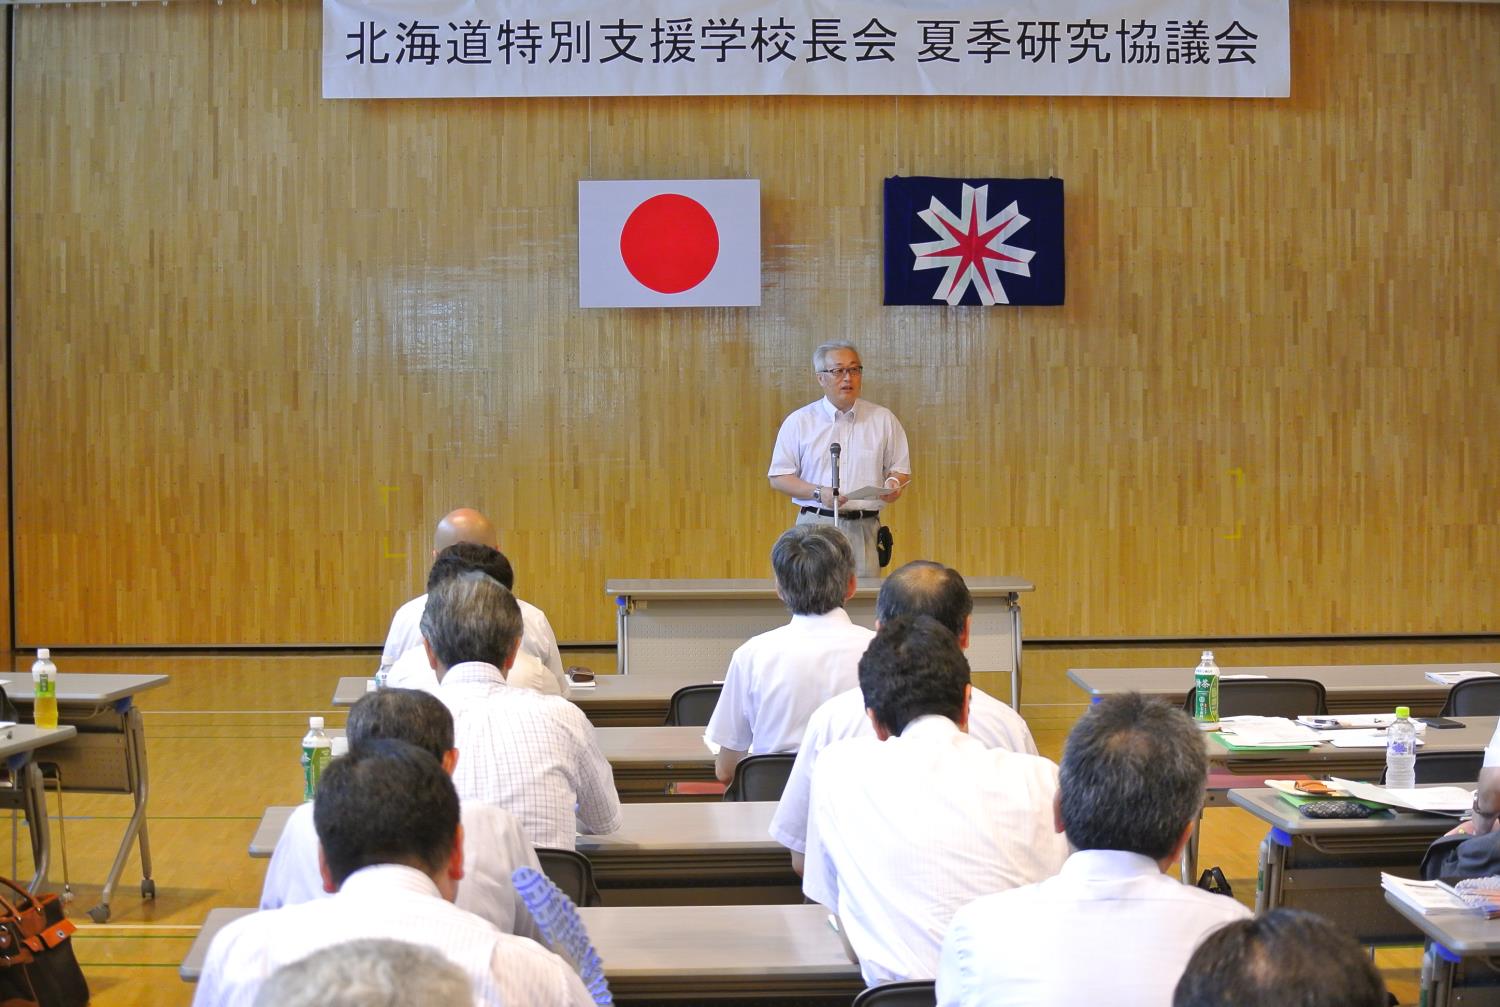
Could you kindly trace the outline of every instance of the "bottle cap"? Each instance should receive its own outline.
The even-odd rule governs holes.
[[[1203,661],[1214,661],[1212,650],[1203,650],[1200,660]]]
[[[320,716],[311,716],[309,719],[309,728],[317,730],[322,730],[324,727],[324,718]]]
[[[37,660],[45,661],[50,660],[50,648],[39,648],[37,651]]]
[[[1398,718],[1409,718],[1410,714],[1409,707],[1403,706],[1396,707],[1395,713]]]
[[[349,746],[348,740],[346,736],[340,735],[331,739],[331,757],[340,757],[348,754]]]

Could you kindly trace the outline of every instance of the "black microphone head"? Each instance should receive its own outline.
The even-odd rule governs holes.
[[[841,445],[837,442],[833,442],[830,447],[831,454],[836,457],[840,455],[841,451]]]

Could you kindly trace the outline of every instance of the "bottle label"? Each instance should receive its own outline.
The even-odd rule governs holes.
[[[1201,723],[1216,723],[1219,719],[1219,676],[1197,672],[1195,676],[1194,719]]]

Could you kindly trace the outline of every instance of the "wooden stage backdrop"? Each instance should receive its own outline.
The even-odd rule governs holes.
[[[892,515],[899,559],[937,557],[972,575],[1020,575],[1037,582],[1025,624],[1029,637],[1498,632],[1500,555],[1500,271],[1500,5],[1293,0],[1293,96],[1288,100],[964,98],[771,98],[322,101],[319,87],[320,5],[311,1],[13,7],[12,379],[14,600],[16,645],[321,644],[378,642],[394,605],[421,589],[433,519],[455,504],[480,506],[501,523],[523,595],[546,609],[564,641],[612,638],[604,578],[766,576],[769,545],[793,515],[763,479],[778,420],[816,394],[807,355],[822,338],[853,337],[865,351],[867,397],[894,408],[909,430],[917,480]],[[1060,176],[1067,184],[1068,296],[1063,308],[938,310],[881,307],[881,179],[893,174]],[[759,309],[583,311],[577,307],[576,181],[636,177],[758,177],[763,185],[764,304]]]

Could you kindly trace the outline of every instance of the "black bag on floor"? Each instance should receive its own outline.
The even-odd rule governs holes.
[[[76,927],[65,916],[62,904],[55,894],[32,896],[11,880],[0,877],[0,1007],[85,1007],[89,1000],[89,990],[69,940]]]
[[[1212,893],[1227,896],[1233,898],[1232,887],[1219,866],[1214,866],[1203,871],[1197,883],[1196,887]]]

